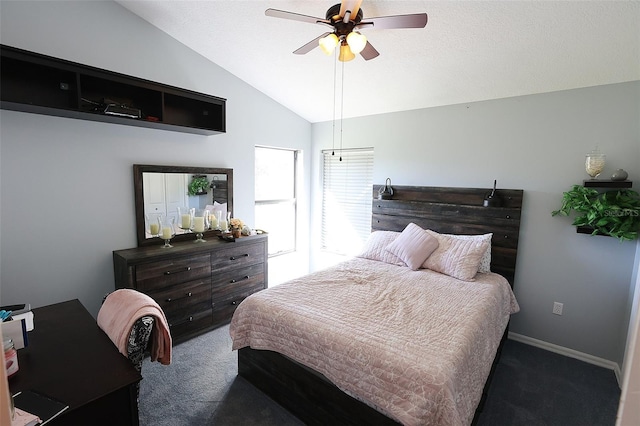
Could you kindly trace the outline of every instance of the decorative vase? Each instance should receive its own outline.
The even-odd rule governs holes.
[[[621,169],[617,169],[613,174],[612,173],[611,180],[616,181],[623,181],[627,179],[628,178],[628,174],[625,170]]]
[[[586,155],[585,166],[586,171],[592,179],[596,179],[602,172],[605,166],[606,156],[599,151],[597,147]]]
[[[232,228],[232,234],[234,238],[240,238],[242,233],[242,230],[239,228]]]

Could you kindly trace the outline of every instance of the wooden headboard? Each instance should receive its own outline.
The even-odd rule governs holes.
[[[518,244],[523,190],[501,189],[496,190],[496,195],[501,202],[501,207],[483,207],[483,201],[492,189],[443,187],[394,186],[392,200],[378,200],[378,190],[385,185],[373,185],[372,220],[372,231],[379,230],[401,231],[412,222],[425,229],[430,229],[440,233],[475,235],[493,233],[491,251],[491,270],[505,277],[513,288]]]

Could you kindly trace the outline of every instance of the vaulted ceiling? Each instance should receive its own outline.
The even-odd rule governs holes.
[[[381,54],[368,62],[361,57],[343,64],[315,49],[305,55],[293,55],[293,51],[327,31],[327,26],[264,16],[266,8],[273,8],[323,18],[328,8],[340,0],[317,1],[257,1],[117,0],[122,6],[311,122],[329,121],[337,114],[345,118],[501,98],[630,81],[640,80],[640,1],[394,1],[364,0],[361,6],[365,18],[427,12],[428,25],[421,29],[368,29],[361,31]],[[339,102],[334,102],[336,92],[344,94],[343,111]]]

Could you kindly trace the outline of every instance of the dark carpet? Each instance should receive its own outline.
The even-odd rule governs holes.
[[[141,426],[160,425],[302,425],[300,421],[237,375],[237,355],[231,348],[228,325],[173,347],[173,363],[167,367],[145,358],[142,369],[143,378],[140,389],[140,422]],[[493,380],[484,410],[478,421],[478,426],[614,426],[620,391],[613,371],[514,341],[507,340]]]

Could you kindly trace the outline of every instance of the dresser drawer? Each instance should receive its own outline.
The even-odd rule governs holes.
[[[179,340],[183,336],[196,333],[200,330],[210,327],[213,323],[212,310],[210,307],[209,309],[188,315],[187,314],[175,317],[170,320],[168,320],[171,334],[174,340]]]
[[[254,287],[258,286],[261,288],[265,288],[264,264],[257,264],[241,268],[236,268],[222,272],[214,271],[212,275],[212,299],[223,297],[225,294],[237,292],[237,290],[246,287]]]
[[[231,246],[227,248],[219,250],[212,255],[211,262],[211,266],[213,270],[224,270],[227,268],[237,268],[258,263],[262,263],[266,261],[265,256],[265,248],[264,244],[244,244],[246,245]]]
[[[143,292],[147,292],[180,283],[191,281],[200,278],[205,278],[210,277],[211,271],[211,255],[205,254],[160,261],[138,265],[135,269],[135,276],[136,288]]]
[[[264,289],[264,282],[252,281],[248,280],[241,283],[236,283],[232,290],[227,287],[226,291],[215,292],[217,291],[214,287],[214,294],[212,298],[213,314],[213,320],[214,324],[218,324],[225,323],[230,321],[238,305],[246,298],[252,294]]]
[[[177,284],[160,291],[151,291],[147,293],[160,305],[168,319],[187,316],[194,313],[205,310],[211,307],[211,287],[210,278],[203,279]]]

